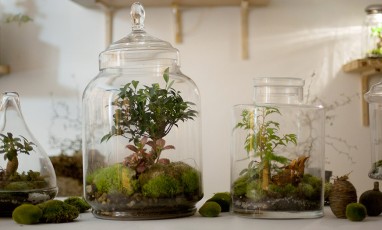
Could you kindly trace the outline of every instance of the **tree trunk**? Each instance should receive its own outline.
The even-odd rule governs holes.
[[[262,172],[262,189],[266,191],[268,190],[270,175],[270,170],[269,161],[267,160],[265,160],[264,165]]]
[[[18,159],[17,157],[13,157],[12,160],[8,160],[6,168],[6,173],[5,171],[6,177],[8,177],[17,171],[18,166],[19,164]]]

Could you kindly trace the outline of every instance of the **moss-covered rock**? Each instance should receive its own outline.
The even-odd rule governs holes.
[[[230,208],[232,202],[230,193],[228,192],[222,192],[218,193],[215,193],[211,198],[206,201],[213,201],[219,204],[221,208],[221,212],[229,212]]]
[[[137,187],[137,180],[133,178],[135,175],[135,171],[121,164],[116,164],[111,166],[99,169],[91,175],[90,174],[87,183],[94,184],[98,192],[103,193],[114,193],[112,192],[122,193],[128,195],[132,195],[135,191]]]
[[[218,217],[221,212],[221,207],[217,202],[211,201],[207,201],[200,207],[199,212],[203,217]]]
[[[42,223],[59,223],[70,222],[77,218],[79,216],[79,212],[77,208],[71,205],[67,204],[62,201],[58,200],[50,200],[48,201],[47,201],[37,205],[42,211],[42,215],[40,219],[41,224]]]
[[[182,193],[186,194],[193,194],[199,191],[200,187],[200,174],[197,170],[190,166],[182,162],[173,162],[169,164],[155,164],[149,169],[140,175],[138,180],[144,196],[157,198],[159,197],[166,198],[164,197],[170,198]]]
[[[346,206],[346,218],[352,221],[360,221],[364,220],[367,214],[367,212],[366,208],[363,204],[359,203],[351,203]]]
[[[79,197],[70,197],[66,199],[65,198],[64,203],[65,203],[73,206],[77,208],[77,210],[81,213],[83,213],[90,209],[92,207],[83,199],[85,198]]]
[[[14,221],[20,224],[35,224],[39,223],[40,219],[41,218],[43,214],[42,210],[38,207],[32,204],[22,204],[15,209],[12,214],[12,217]]]

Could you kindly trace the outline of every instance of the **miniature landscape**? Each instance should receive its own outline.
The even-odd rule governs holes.
[[[33,142],[29,142],[26,138],[14,136],[12,133],[8,132],[7,134],[0,134],[0,154],[4,154],[4,159],[7,163],[5,169],[0,169],[0,203],[1,205],[0,216],[10,216],[16,207],[24,203],[28,203],[37,204],[54,198],[57,192],[54,188],[52,191],[44,177],[39,174],[41,173],[30,170],[22,173],[17,172],[19,164],[18,155],[21,154],[27,154],[25,155],[33,154],[35,144]]]
[[[243,110],[242,115],[242,121],[236,125],[236,129],[250,130],[245,140],[244,147],[248,155],[253,154],[247,168],[243,169],[238,177],[234,182],[232,186],[233,202],[233,210],[238,213],[245,214],[249,214],[256,213],[260,214],[264,211],[273,211],[277,212],[288,211],[309,211],[321,209],[322,179],[304,172],[307,161],[309,161],[309,156],[302,155],[295,159],[288,159],[282,154],[275,154],[278,146],[297,145],[297,138],[295,134],[286,134],[279,136],[280,124],[273,120],[267,119],[271,114],[282,116],[278,108],[272,107],[262,107],[258,109],[260,112],[255,114],[254,111],[247,110]],[[256,120],[253,116],[257,116]]]
[[[87,173],[85,189],[87,201],[94,207],[93,214],[103,216],[113,211],[124,212],[129,216],[135,218],[167,218],[175,216],[189,216],[195,212],[195,204],[202,198],[201,175],[197,169],[181,161],[171,161],[167,158],[163,158],[161,154],[166,150],[176,150],[175,146],[167,144],[165,138],[173,127],[177,127],[179,122],[184,122],[195,119],[197,112],[191,108],[193,103],[184,101],[179,92],[172,88],[173,81],[169,81],[169,69],[167,68],[162,76],[166,84],[163,89],[157,83],[147,86],[139,87],[139,81],[132,81],[121,88],[117,97],[112,103],[114,110],[113,120],[114,124],[110,132],[103,136],[101,142],[106,144],[112,137],[119,136],[127,138],[130,144],[126,145],[126,156],[123,162],[96,168]]]

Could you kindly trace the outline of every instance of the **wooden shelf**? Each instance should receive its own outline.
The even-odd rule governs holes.
[[[183,40],[182,27],[182,8],[199,7],[207,7],[230,6],[236,6],[240,7],[241,13],[241,23],[242,57],[244,59],[248,59],[249,55],[249,40],[248,36],[249,32],[249,8],[253,6],[264,6],[268,5],[270,0],[142,0],[141,2],[144,7],[171,7],[174,16],[175,26],[175,42],[180,44]],[[114,11],[119,9],[128,8],[137,0],[71,0],[74,2],[85,7],[93,9],[100,9],[105,12],[106,30],[106,47],[110,44],[112,40],[113,23]]]
[[[0,65],[0,75],[3,75],[11,73],[10,72],[10,67],[7,65]]]
[[[343,65],[342,69],[344,72],[353,73],[359,73],[361,76],[361,84],[362,100],[362,104],[363,124],[365,126],[369,126],[369,107],[367,102],[363,99],[363,95],[368,91],[369,85],[369,78],[373,75],[382,72],[382,58],[366,58],[364,59],[359,59],[351,61]]]
[[[184,7],[197,7],[220,6],[240,6],[242,1],[240,0],[142,0],[141,3],[146,7],[170,7],[174,4]],[[99,8],[101,5],[117,9],[130,7],[137,0],[71,0],[83,6],[90,8]],[[255,6],[264,6],[268,4],[270,0],[248,0],[249,4]]]

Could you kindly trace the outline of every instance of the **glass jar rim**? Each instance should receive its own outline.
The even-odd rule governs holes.
[[[299,87],[303,87],[305,83],[305,82],[303,79],[299,78],[294,78],[274,77],[258,77],[253,79],[254,86],[282,86]]]

